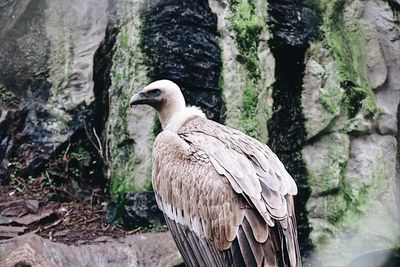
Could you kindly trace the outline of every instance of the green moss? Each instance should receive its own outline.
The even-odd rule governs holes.
[[[389,185],[387,181],[387,174],[385,165],[380,162],[375,162],[371,176],[371,181],[364,181],[366,182],[358,185],[348,183],[344,181],[344,167],[343,165],[342,172],[343,179],[341,183],[340,190],[337,196],[337,201],[333,202],[329,210],[328,221],[333,225],[337,225],[343,222],[350,222],[352,217],[357,216],[361,213],[365,213],[369,209],[372,192],[378,188],[381,192],[387,192]],[[386,193],[382,193],[383,196]]]
[[[341,88],[331,88],[328,90],[321,90],[320,88],[319,100],[318,98],[319,101],[326,110],[330,113],[334,115],[339,115],[340,113],[340,106],[337,104],[340,103],[343,96]]]
[[[131,182],[130,181],[132,174],[131,172],[126,172],[125,170],[121,169],[116,169],[113,174],[111,180],[112,180],[111,187],[111,191],[113,196],[123,193],[131,191],[136,191],[137,189],[135,185]]]
[[[256,117],[257,117],[258,95],[259,95],[258,91],[254,85],[250,83],[248,83],[243,91],[243,97],[242,106],[243,108],[242,117],[239,122],[239,126],[249,135],[257,138],[259,133],[258,128],[258,123]]]
[[[113,66],[111,70],[112,84],[110,88],[110,117],[108,125],[108,144],[109,154],[112,162],[111,171],[111,192],[113,195],[133,190],[137,187],[132,179],[132,175],[135,164],[134,153],[134,142],[128,130],[128,125],[126,120],[129,107],[130,89],[131,79],[134,77],[130,59],[133,55],[133,51],[135,46],[128,37],[128,32],[127,25],[123,25],[117,38],[116,45],[116,50],[113,57]]]
[[[10,91],[2,84],[0,82],[0,104],[5,106],[9,108],[17,108],[19,104],[19,99]]]
[[[342,104],[347,110],[348,119],[353,119],[360,113],[363,115],[359,118],[375,116],[379,111],[377,107],[375,97],[369,84],[366,66],[367,66],[368,50],[370,47],[366,43],[369,38],[373,38],[373,33],[369,30],[368,26],[356,19],[344,18],[344,8],[347,2],[343,0],[338,0],[334,1],[313,1],[319,3],[320,9],[325,12],[323,28],[328,46],[329,46],[335,59],[341,85],[345,90],[345,96],[342,101]],[[321,96],[320,103],[330,112],[336,111],[334,104],[329,98],[333,95],[326,94]],[[368,46],[364,49],[359,49],[364,46]]]
[[[362,110],[365,115],[372,116],[379,111],[376,105],[375,98],[371,91],[371,90],[361,87],[351,87],[346,89],[345,93],[344,103],[346,107],[347,105],[348,116],[350,119],[353,118]]]
[[[337,225],[341,223],[347,216],[346,212],[347,213],[348,212],[347,208],[347,204],[342,204],[344,203],[339,201],[342,200],[343,200],[342,195],[339,195],[336,202],[331,203],[331,205],[329,208],[327,219],[328,222],[333,225]]]
[[[255,14],[255,7],[253,1],[245,1],[239,2],[232,1],[231,6],[231,15],[230,19],[234,30],[236,34],[236,40],[238,47],[239,53],[238,60],[242,62],[246,65],[248,71],[248,75],[251,80],[254,79],[256,80],[260,78],[259,60],[257,56],[258,42],[258,38],[263,28],[263,22],[261,18]]]
[[[142,187],[143,189],[143,191],[153,191],[152,182],[151,176],[151,172],[149,172],[150,174],[146,180]]]
[[[230,19],[235,35],[236,41],[238,46],[239,54],[237,58],[239,62],[243,63],[246,67],[247,72],[243,90],[242,105],[242,114],[239,120],[239,127],[248,134],[254,137],[259,137],[258,120],[257,122],[258,107],[259,93],[257,89],[257,84],[261,77],[260,68],[260,64],[257,53],[259,40],[259,37],[263,28],[264,24],[261,18],[256,15],[254,2],[249,0],[250,1],[231,1],[230,9],[231,13]]]
[[[121,32],[120,34],[119,41],[120,47],[125,48],[129,47],[128,46],[129,39],[127,38],[129,38],[126,32]]]

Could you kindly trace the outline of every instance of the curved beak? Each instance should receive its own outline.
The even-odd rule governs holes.
[[[135,105],[140,105],[145,104],[157,109],[162,105],[163,101],[162,99],[153,97],[149,95],[142,91],[136,93],[131,97],[130,102],[130,107],[132,107]]]
[[[134,105],[145,104],[147,103],[146,100],[145,94],[142,92],[137,92],[139,93],[135,93],[131,98],[129,104],[130,102],[130,107],[133,107]]]

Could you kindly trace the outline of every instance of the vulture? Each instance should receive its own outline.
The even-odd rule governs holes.
[[[268,146],[241,132],[208,119],[200,109],[193,106],[187,107],[181,90],[174,82],[167,80],[159,80],[151,83],[142,90],[134,94],[130,100],[130,105],[148,105],[155,108],[163,130],[155,139],[152,154],[152,182],[158,206],[163,213],[169,228],[187,266],[280,266],[300,267],[301,263],[297,235],[293,198],[297,193],[297,186],[278,158]]]

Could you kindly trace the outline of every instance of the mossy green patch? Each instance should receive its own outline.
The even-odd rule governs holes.
[[[246,67],[247,72],[244,84],[242,102],[242,114],[238,126],[248,134],[254,137],[259,137],[259,130],[257,117],[258,113],[258,107],[259,93],[257,89],[257,84],[261,77],[260,68],[260,64],[257,53],[260,34],[265,24],[260,17],[256,15],[254,2],[249,0],[250,1],[231,1],[230,9],[231,13],[230,19],[233,29],[235,32],[235,38],[238,46],[239,54],[237,58],[239,62],[243,63]]]
[[[248,83],[245,88],[243,92],[243,99],[242,103],[243,111],[241,120],[239,122],[239,126],[249,135],[254,137],[258,137],[259,135],[257,116],[258,97],[259,95],[258,91],[254,85],[250,83]]]
[[[112,180],[111,187],[111,191],[114,196],[119,194],[122,193],[130,191],[135,191],[136,188],[134,184],[130,182],[130,180],[132,173],[126,172],[124,170],[120,169],[116,169],[113,173],[111,177],[111,182]]]
[[[349,218],[368,211],[372,193],[378,189],[379,187],[379,191],[383,192],[387,192],[389,186],[386,175],[387,175],[385,164],[379,162],[375,162],[371,174],[370,181],[366,181],[358,185],[352,184],[345,181],[344,172],[344,165],[343,168],[343,178],[341,182],[340,190],[338,196],[344,201],[345,205],[342,204],[344,203],[336,202],[340,205],[334,206],[335,208],[331,209],[331,212],[327,220],[334,225],[340,224],[344,221],[349,221]]]
[[[253,1],[248,1],[236,2],[232,1],[231,8],[232,13],[231,20],[233,28],[236,34],[236,39],[240,55],[238,56],[238,60],[243,62],[246,66],[248,71],[248,75],[251,80],[260,78],[259,61],[257,55],[258,42],[258,38],[263,28],[263,22],[260,17],[255,14],[255,7]]]
[[[121,32],[119,38],[119,43],[120,47],[125,48],[129,47],[128,46],[129,39],[128,39],[129,37],[127,33],[125,32]]]
[[[112,84],[110,88],[110,113],[107,132],[108,138],[108,148],[111,161],[111,191],[112,195],[140,189],[132,178],[133,170],[137,163],[134,154],[134,141],[129,133],[127,119],[127,114],[129,107],[129,102],[131,91],[131,82],[134,77],[135,66],[133,65],[132,58],[135,58],[136,40],[130,37],[129,27],[128,24],[123,24],[117,37],[115,51],[113,58],[113,65],[111,70]]]
[[[319,100],[318,98],[319,101],[325,109],[326,110],[330,113],[336,116],[340,114],[340,105],[337,104],[341,102],[343,96],[342,89],[340,88],[328,88],[328,90],[324,90],[320,89]]]
[[[358,20],[346,18],[343,10],[346,4],[345,0],[338,0],[334,1],[321,1],[320,8],[326,12],[323,26],[328,46],[330,47],[335,59],[339,74],[339,78],[341,83],[345,89],[345,97],[342,104],[347,107],[347,112],[349,119],[354,118],[359,112],[363,112],[365,116],[373,115],[379,112],[376,106],[374,95],[368,81],[368,75],[366,70],[368,54],[368,46],[364,49],[359,49],[367,43],[368,38],[372,38],[372,33],[366,24]],[[323,99],[321,103],[329,110],[333,108],[327,100]]]
[[[376,105],[375,98],[371,90],[361,87],[350,87],[346,89],[345,94],[344,103],[347,108],[348,115],[349,119],[354,118],[361,110],[367,116],[372,116],[379,111]]]
[[[19,99],[14,93],[9,90],[1,83],[0,84],[0,104],[3,105],[8,108],[17,108],[19,104]]]
[[[344,169],[348,159],[350,143],[350,140],[347,134],[343,133],[336,133],[338,132],[324,135],[316,141],[312,146],[308,146],[303,149],[303,157],[307,165],[308,174],[308,185],[310,185],[312,191],[312,195],[317,196],[327,196],[336,195],[340,188],[342,182],[343,184]]]

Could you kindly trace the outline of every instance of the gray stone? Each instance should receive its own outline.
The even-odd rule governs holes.
[[[344,95],[344,90],[340,87],[339,80],[334,60],[330,55],[328,50],[322,47],[320,43],[313,43],[307,52],[308,56],[305,61],[305,69],[303,81],[302,103],[303,111],[306,120],[305,124],[307,132],[307,139],[311,138],[325,129],[331,124],[332,120],[340,115],[341,111],[341,102]]]
[[[395,176],[396,164],[397,143],[395,137],[390,135],[384,136],[376,134],[370,134],[372,135],[358,137],[352,139],[349,160],[346,166],[345,173],[345,182],[351,189],[350,197],[358,198],[361,190],[366,187],[371,187],[371,193],[377,195],[377,192],[385,192],[390,193],[390,190],[393,190]]]
[[[107,125],[107,141],[109,146],[112,178],[113,192],[123,192],[137,190],[143,190],[146,184],[149,185],[151,162],[151,146],[153,138],[152,131],[155,126],[151,122],[155,121],[155,116],[154,112],[151,108],[143,106],[137,106],[130,108],[128,103],[130,98],[133,93],[139,90],[149,83],[147,75],[147,69],[143,62],[145,58],[140,48],[140,38],[142,23],[140,13],[145,1],[138,1],[131,0],[127,1],[118,1],[116,9],[117,15],[122,23],[119,27],[119,32],[114,48],[115,52],[112,60],[111,77],[111,85],[109,89],[109,111]]]
[[[323,136],[312,144],[304,147],[302,153],[309,175],[308,183],[311,188],[311,195],[314,196],[329,193],[336,190],[337,191],[339,187],[339,183],[342,177],[344,167],[348,159],[349,151],[349,145],[350,143],[348,135],[341,133],[332,133]]]
[[[373,54],[381,53],[379,61],[384,61],[387,71],[387,78],[384,84],[379,86],[379,90],[376,94],[376,99],[378,107],[383,112],[390,115],[395,116],[400,99],[400,68],[398,67],[400,64],[400,29],[396,24],[393,12],[390,9],[389,5],[383,4],[380,1],[372,0],[367,1],[362,1],[362,20],[366,21],[373,31],[375,38],[374,43],[377,43],[378,47],[373,50],[368,50],[368,58],[375,55]],[[369,74],[378,74],[381,72],[380,76],[384,76],[385,69],[382,64],[378,64],[374,67],[368,66],[370,71]],[[397,127],[395,123],[390,127],[393,128]]]
[[[396,135],[398,130],[397,125],[397,119],[395,115],[393,114],[382,114],[378,117],[377,121],[378,125],[378,133],[382,135],[390,135],[394,136]]]
[[[223,67],[222,71],[223,79],[223,86],[222,90],[224,95],[226,108],[225,119],[225,124],[231,127],[240,128],[240,121],[243,111],[243,92],[246,85],[246,67],[238,59],[239,52],[235,38],[235,33],[232,27],[231,20],[232,14],[230,10],[231,6],[231,2],[226,0],[208,0],[210,7],[218,19],[218,31],[220,35],[220,44],[222,52],[222,61]],[[265,26],[259,37],[257,54],[259,61],[261,73],[261,78],[257,85],[257,89],[259,93],[259,104],[257,108],[257,114],[256,118],[258,125],[259,139],[264,142],[267,142],[268,138],[267,122],[272,113],[271,109],[273,103],[271,86],[274,82],[275,62],[268,43],[270,37],[270,33],[265,24]],[[268,5],[267,1],[256,1],[256,15],[265,21],[268,19]]]
[[[149,266],[170,267],[179,265],[183,263],[182,259],[169,232],[163,233],[150,233],[133,235],[127,236],[119,240],[110,238],[98,238],[98,241],[94,240],[91,244],[83,245],[68,245],[60,243],[56,243],[33,234],[28,234],[6,240],[0,241],[0,265],[5,267],[24,266],[39,266],[54,267],[61,266],[88,267],[137,266],[141,266],[145,267]]]
[[[93,60],[95,52],[104,37],[107,23],[109,19],[107,0],[99,1],[52,1],[41,0],[37,1],[10,1],[11,5],[3,6],[13,10],[8,13],[6,28],[0,37],[3,51],[0,55],[0,86],[15,98],[11,103],[5,103],[0,98],[0,107],[5,111],[11,109],[9,116],[15,113],[13,124],[1,126],[5,132],[13,132],[8,136],[0,135],[0,139],[4,142],[0,160],[12,160],[18,159],[26,175],[32,175],[33,169],[40,169],[51,156],[58,149],[80,130],[84,129],[85,125],[93,122],[94,105],[95,99],[93,89]]]
[[[343,24],[338,27],[349,33],[344,40],[332,40],[342,42],[333,44],[332,49],[348,49],[351,60],[340,61],[349,63],[356,73],[351,74],[350,90],[352,86],[365,88],[366,96],[360,104],[360,108],[354,116],[349,116],[348,107],[345,107],[347,94],[337,103],[339,113],[327,124],[322,124],[324,113],[308,112],[311,101],[304,104],[304,112],[308,121],[306,125],[310,137],[317,135],[303,148],[303,156],[307,164],[311,194],[306,206],[312,231],[309,236],[316,248],[311,260],[315,266],[346,266],[355,258],[373,250],[387,249],[397,246],[400,238],[398,205],[395,195],[396,189],[396,155],[398,147],[395,136],[398,132],[397,116],[400,95],[399,42],[399,28],[388,5],[384,4],[380,1],[372,0],[368,1],[354,1],[346,3],[343,10]],[[315,84],[320,91],[324,84],[318,82],[324,78],[315,78],[323,75],[326,64],[321,64],[312,45],[309,50],[311,54],[306,59],[306,66],[312,71],[305,73],[305,81],[310,80],[310,86],[304,86],[303,98],[313,99],[311,93],[305,94]],[[343,156],[334,158],[342,160],[339,169],[339,179],[336,190],[324,191],[320,188],[333,188],[335,183],[325,183],[323,171],[326,166],[324,155],[333,155],[338,151]],[[336,146],[324,146],[320,143],[328,136],[334,136],[339,134],[344,136],[347,141],[347,151],[342,150],[340,139],[331,139]],[[326,34],[327,39],[336,36],[328,30]],[[315,128],[327,125],[319,134]],[[309,119],[313,116],[307,114],[313,114],[318,119]],[[334,168],[339,165],[331,164]],[[320,66],[311,61],[316,61]]]
[[[122,213],[122,223],[125,228],[132,228],[139,227],[152,228],[159,227],[163,225],[165,226],[165,222],[163,214],[158,207],[157,204],[154,192],[128,192],[125,198],[124,205]]]

